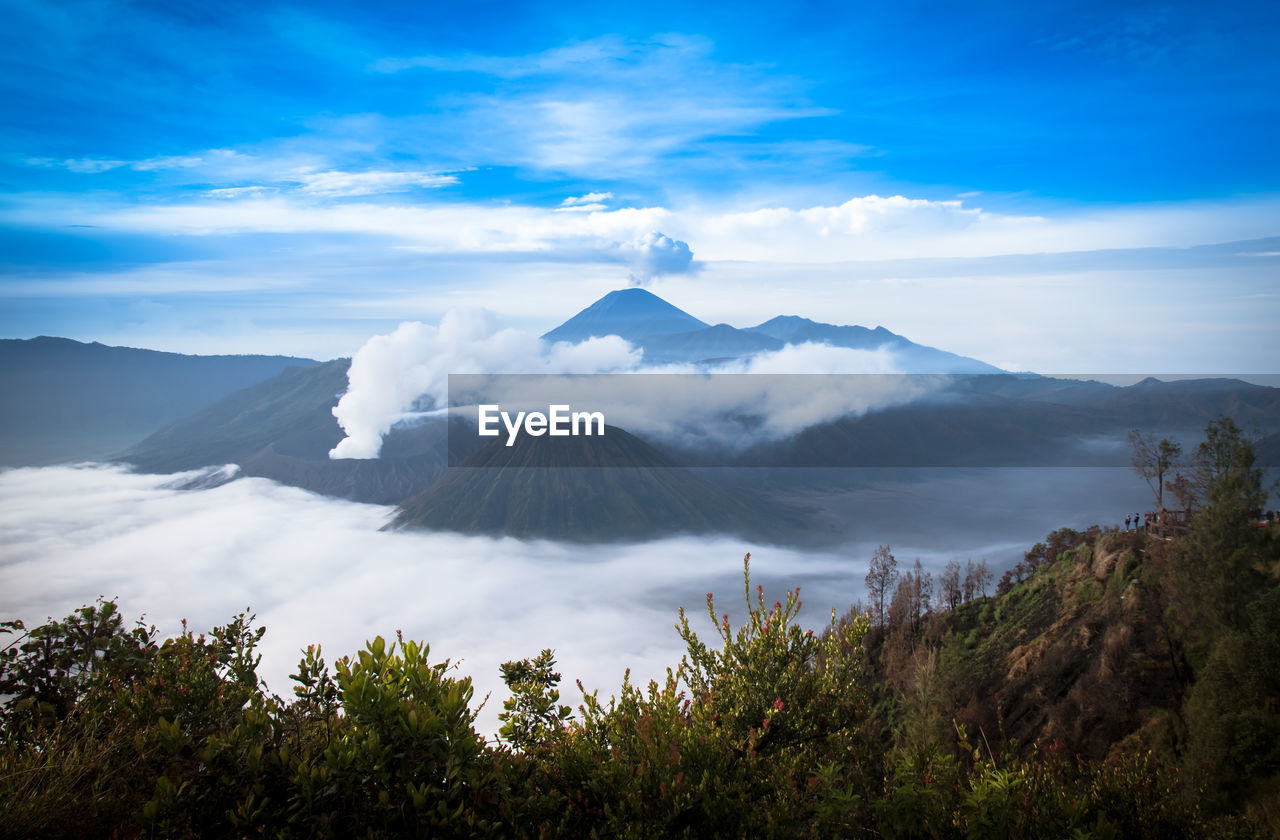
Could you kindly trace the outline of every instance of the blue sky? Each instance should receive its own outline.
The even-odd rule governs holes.
[[[368,337],[407,319],[438,320],[452,305],[487,306],[522,328],[545,331],[610,289],[638,281],[704,320],[748,326],[782,313],[889,328],[923,342],[1002,364],[1051,372],[1275,372],[1280,369],[1280,183],[1279,8],[1273,3],[897,3],[550,4],[360,4],[4,2],[0,68],[0,336],[48,334],[192,352],[283,352],[325,357],[350,354]]]

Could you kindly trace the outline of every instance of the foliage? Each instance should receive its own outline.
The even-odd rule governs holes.
[[[1180,444],[1167,438],[1157,441],[1150,435],[1136,429],[1129,431],[1128,440],[1133,450],[1131,460],[1132,469],[1147,482],[1155,498],[1156,510],[1164,510],[1165,476],[1178,467],[1182,451]]]
[[[743,569],[748,611],[746,623],[735,631],[726,614],[717,617],[713,597],[707,595],[707,610],[719,639],[714,646],[703,642],[681,610],[677,629],[688,649],[678,668],[642,689],[625,680],[620,695],[605,702],[585,691],[580,720],[553,734],[540,745],[544,758],[530,778],[523,822],[574,836],[726,836],[828,833],[850,830],[863,802],[857,793],[877,777],[870,736],[861,639],[868,629],[866,618],[831,623],[820,636],[795,621],[801,605],[797,589],[769,607],[759,586],[751,597],[748,556]],[[543,712],[533,711],[532,721],[509,720],[524,731],[536,729]]]
[[[663,679],[636,686],[628,677],[608,701],[584,689],[576,711],[561,701],[553,651],[505,664],[501,740],[488,743],[476,732],[473,686],[448,660],[432,662],[426,643],[378,638],[330,668],[315,646],[303,652],[289,701],[270,695],[257,677],[262,629],[246,611],[204,636],[184,630],[163,641],[145,624],[127,625],[114,602],[103,601],[32,629],[8,620],[0,629],[0,837],[742,837],[1252,837],[1280,833],[1280,536],[1250,521],[1262,489],[1248,443],[1230,421],[1218,420],[1197,452],[1206,503],[1189,535],[1167,543],[1148,534],[1059,529],[1031,548],[992,598],[983,597],[985,563],[947,566],[934,600],[931,577],[919,563],[899,577],[887,545],[876,554],[885,588],[875,596],[875,617],[855,612],[816,631],[801,624],[799,589],[770,604],[744,564],[745,621],[736,628],[707,594],[712,633],[699,633],[682,609],[675,626],[686,652]]]
[[[504,702],[504,712],[498,716],[503,725],[498,733],[506,742],[519,749],[532,748],[553,738],[560,733],[572,714],[571,706],[559,704],[560,695],[557,687],[561,675],[553,671],[554,663],[553,651],[545,649],[535,659],[504,663],[500,670],[504,682],[512,692],[512,697]]]

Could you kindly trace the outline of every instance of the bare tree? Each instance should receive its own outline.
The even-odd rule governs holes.
[[[928,613],[931,607],[933,592],[933,581],[932,574],[924,571],[920,558],[915,558],[914,571],[915,584],[913,592],[913,611],[917,630],[922,617]]]
[[[953,561],[949,561],[942,572],[940,580],[941,598],[948,608],[953,610],[960,604],[962,595],[959,563]]]
[[[873,612],[873,618],[878,626],[884,626],[886,622],[886,602],[898,577],[896,560],[890,551],[889,546],[881,545],[876,551],[871,560],[868,574],[865,579]]]
[[[888,627],[894,631],[900,631],[906,628],[914,629],[915,624],[913,613],[914,590],[916,586],[915,578],[911,572],[906,572],[901,576],[890,603],[888,610]]]
[[[982,597],[987,597],[987,589],[994,579],[993,573],[989,570],[986,559],[982,558],[976,567],[974,572],[975,580],[975,588],[981,592]]]
[[[972,600],[975,595],[978,588],[977,583],[977,568],[970,557],[966,564],[965,574],[962,585],[963,599],[966,602]]]
[[[1152,436],[1134,429],[1129,432],[1128,439],[1133,449],[1131,464],[1134,471],[1144,479],[1151,489],[1156,499],[1158,510],[1164,510],[1163,495],[1165,487],[1165,475],[1171,472],[1177,466],[1182,452],[1181,445],[1174,441],[1164,438],[1157,442]]]

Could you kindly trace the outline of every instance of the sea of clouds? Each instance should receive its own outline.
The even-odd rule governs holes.
[[[1035,540],[1059,525],[1084,526],[1114,512],[1122,520],[1126,499],[1141,499],[1146,489],[1124,470],[944,470],[872,484],[850,494],[850,513],[864,524],[845,546],[819,552],[755,545],[733,537],[678,537],[637,544],[584,545],[435,533],[381,531],[393,509],[332,499],[253,477],[207,487],[200,471],[172,476],[136,474],[120,466],[83,465],[0,471],[0,616],[36,623],[65,615],[100,596],[118,599],[125,616],[145,615],[164,634],[176,633],[185,618],[195,631],[207,631],[248,607],[267,628],[261,672],[272,691],[290,697],[290,675],[304,646],[321,643],[328,661],[354,652],[377,634],[429,641],[434,659],[451,658],[475,681],[477,700],[493,692],[478,721],[482,731],[494,733],[503,697],[498,665],[554,648],[568,702],[578,702],[574,679],[606,696],[616,692],[626,668],[640,681],[657,678],[679,662],[683,647],[672,625],[684,605],[704,638],[714,632],[705,614],[705,593],[715,592],[718,610],[743,615],[742,557],[752,552],[752,580],[764,584],[768,601],[783,598],[787,588],[802,587],[802,623],[816,629],[863,597],[867,563],[878,542],[890,543],[904,570],[918,557],[935,573],[948,561],[987,558],[995,570],[1011,564]]]
[[[616,691],[627,667],[639,680],[660,677],[679,662],[682,646],[673,628],[678,606],[704,617],[705,592],[715,591],[731,612],[740,613],[742,556],[753,547],[733,538],[673,539],[643,544],[587,546],[430,533],[383,533],[391,508],[339,501],[256,478],[242,478],[206,490],[175,489],[195,476],[139,475],[116,466],[86,465],[0,472],[0,614],[32,623],[63,616],[98,597],[117,598],[126,617],[145,616],[165,634],[177,633],[184,618],[194,630],[205,631],[249,607],[266,628],[261,673],[274,692],[290,696],[289,674],[306,644],[322,643],[327,660],[354,652],[376,635],[427,640],[435,659],[451,658],[475,681],[477,698],[495,692],[481,716],[482,729],[493,732],[501,705],[500,663],[554,648],[565,680],[565,699],[576,702],[575,678],[606,696]],[[845,607],[860,595],[862,571],[842,555],[755,548],[752,568],[774,599],[787,587],[819,580],[827,594],[814,593],[826,608],[805,608],[808,621],[820,627],[833,605]]]

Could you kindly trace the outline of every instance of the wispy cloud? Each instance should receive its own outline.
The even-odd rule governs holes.
[[[670,36],[650,42],[629,42],[616,36],[605,36],[522,56],[498,56],[478,54],[448,55],[427,55],[404,58],[386,57],[373,62],[369,69],[381,73],[396,73],[419,68],[447,72],[471,72],[511,79],[540,75],[557,75],[569,72],[598,71],[613,63],[643,63],[652,49],[696,49],[705,47],[705,40],[679,36]]]
[[[833,110],[809,103],[802,80],[780,76],[771,69],[716,60],[713,42],[699,37],[668,35],[645,40],[631,40],[608,36],[524,56],[455,55],[381,59],[370,67],[381,74],[419,70],[480,73],[498,79],[498,89],[491,93],[466,94],[450,98],[450,124],[437,130],[461,138],[464,148],[480,150],[508,164],[580,177],[619,178],[653,170],[648,167],[687,168],[691,159],[719,168],[753,153],[752,144],[761,128],[775,123],[831,115]],[[737,148],[711,147],[721,138],[738,138]],[[768,140],[776,155],[780,142]]]
[[[303,193],[313,195],[336,197],[392,193],[418,187],[425,188],[435,188],[457,184],[459,180],[456,175],[408,171],[382,171],[346,172],[333,170],[323,172],[301,173],[297,176]]]
[[[594,212],[607,209],[606,201],[614,198],[614,194],[610,192],[591,192],[584,195],[565,198],[561,203],[560,207],[556,208],[558,212]]]
[[[205,158],[193,155],[154,157],[140,160],[117,160],[94,158],[82,158],[58,160],[39,157],[27,158],[25,162],[29,165],[50,168],[60,167],[72,172],[83,174],[96,174],[122,168],[127,168],[137,172],[149,172],[159,170],[191,168],[205,164]]]
[[[274,192],[294,192],[302,195],[334,198],[395,193],[418,188],[431,189],[459,184],[457,174],[418,170],[348,169],[325,168],[322,159],[294,154],[251,154],[229,149],[213,149],[200,153],[181,156],[164,156],[131,161],[94,158],[56,160],[48,158],[28,158],[23,161],[28,166],[65,169],[78,174],[97,175],[123,169],[139,173],[154,173],[181,169],[186,177],[202,177],[214,183],[229,184],[208,190],[206,194],[219,198],[237,198]]]

